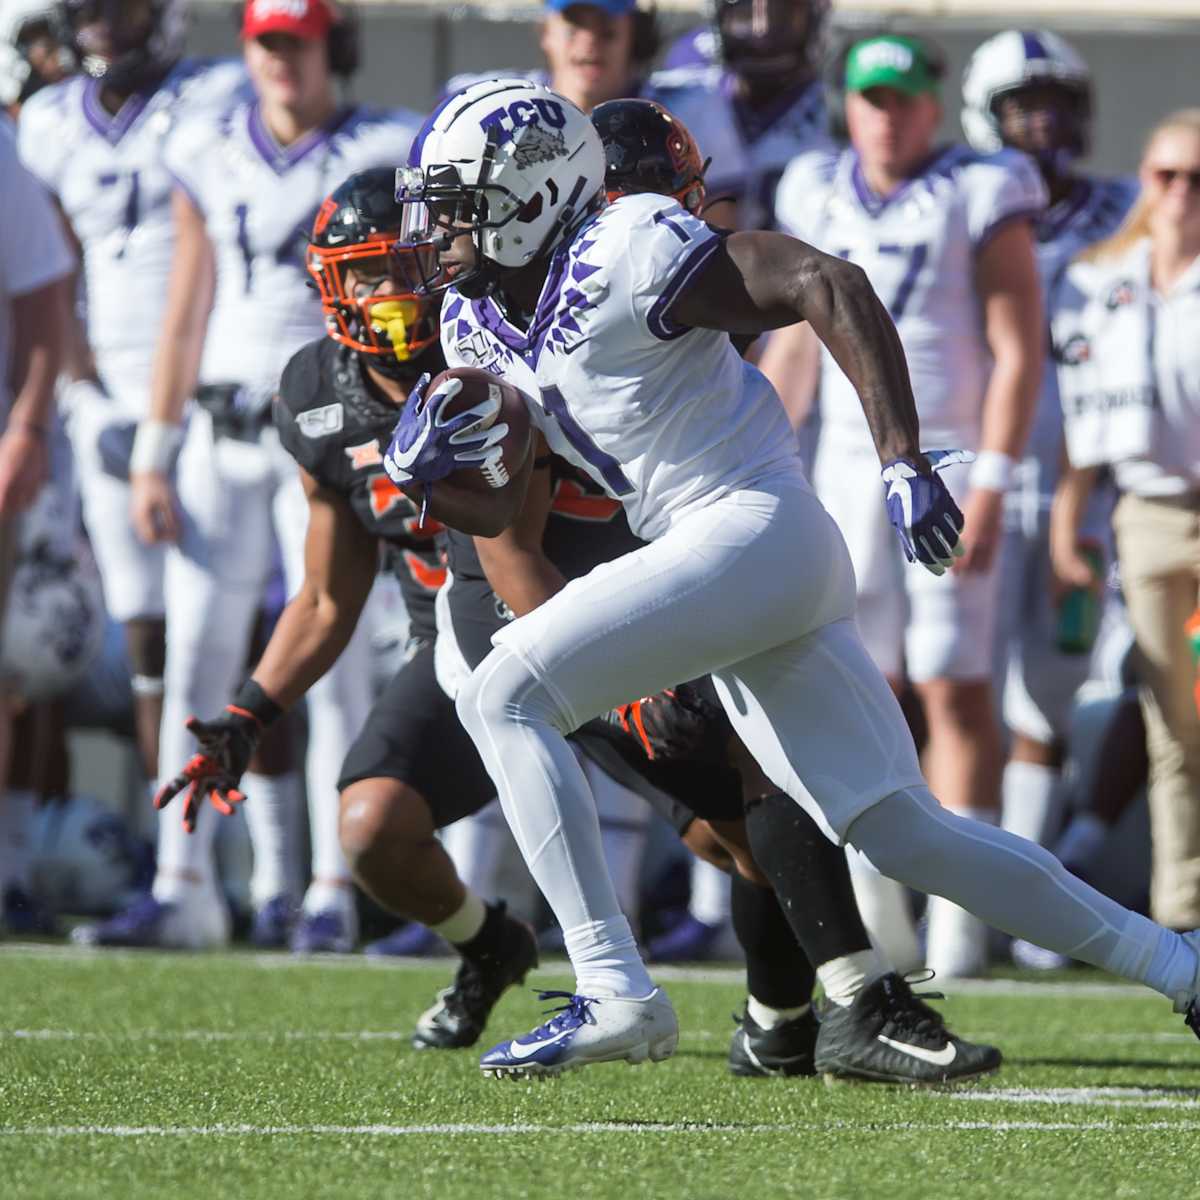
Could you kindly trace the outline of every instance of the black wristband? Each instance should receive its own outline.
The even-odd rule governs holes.
[[[271,699],[256,681],[252,678],[241,685],[229,706],[250,714],[264,729],[283,715],[284,709]]]

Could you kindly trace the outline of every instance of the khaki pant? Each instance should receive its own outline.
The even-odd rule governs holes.
[[[1142,710],[1146,726],[1150,769],[1149,798],[1153,841],[1152,916],[1162,924],[1178,929],[1200,927],[1200,721],[1194,696],[1196,673],[1183,625],[1197,607],[1200,590],[1200,502],[1196,498],[1151,500],[1127,493],[1113,514],[1123,589],[1138,651]]]

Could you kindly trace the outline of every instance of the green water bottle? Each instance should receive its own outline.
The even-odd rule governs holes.
[[[1199,607],[1185,623],[1184,629],[1189,641],[1193,664],[1196,671],[1196,676],[1194,684],[1194,697],[1198,713],[1200,713],[1200,608]]]
[[[1090,653],[1097,637],[1101,612],[1101,601],[1096,589],[1088,587],[1076,587],[1069,590],[1059,603],[1055,639],[1057,648],[1064,654],[1079,655]],[[1103,578],[1104,560],[1100,547],[1092,543],[1080,546],[1080,553],[1091,565],[1097,579]]]

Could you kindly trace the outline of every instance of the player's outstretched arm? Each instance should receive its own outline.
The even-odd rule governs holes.
[[[924,471],[930,469],[919,449],[919,429],[906,360],[890,317],[861,268],[781,233],[746,232],[730,235],[671,307],[670,317],[683,324],[738,333],[758,333],[806,320],[857,389],[881,462],[903,458],[913,461]]]
[[[154,799],[160,810],[182,792],[184,828],[194,830],[201,802],[206,798],[222,813],[228,814],[245,798],[239,785],[263,731],[330,669],[352,636],[375,577],[377,559],[375,540],[356,518],[347,500],[327,490],[302,470],[301,476],[309,504],[309,522],[305,547],[305,580],[296,596],[286,605],[252,678],[243,685],[223,713],[209,721],[189,720],[188,727],[199,743],[199,750],[177,775],[167,780]]]

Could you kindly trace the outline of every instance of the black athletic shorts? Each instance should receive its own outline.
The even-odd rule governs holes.
[[[346,756],[338,783],[339,790],[366,778],[386,778],[401,781],[420,793],[428,802],[436,827],[441,828],[482,809],[497,794],[472,742],[458,720],[453,701],[446,696],[435,678],[433,644],[425,644],[403,665],[373,705],[365,725]]]

